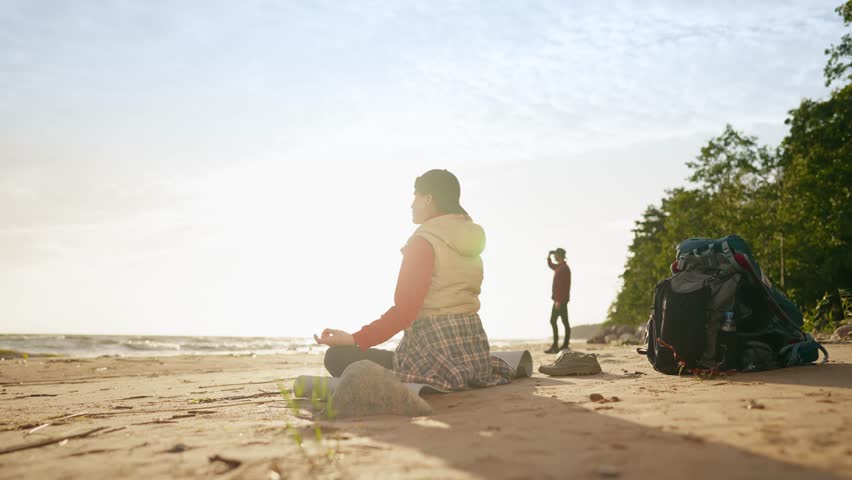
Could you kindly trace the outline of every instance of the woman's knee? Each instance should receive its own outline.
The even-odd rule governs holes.
[[[347,346],[331,346],[326,352],[324,358],[324,366],[331,375],[338,378],[352,361],[353,355],[353,349],[357,349],[357,347]]]

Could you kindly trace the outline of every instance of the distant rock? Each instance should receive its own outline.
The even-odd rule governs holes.
[[[852,319],[846,319],[847,324],[839,327],[835,330],[830,340],[841,341],[852,341]]]
[[[586,343],[595,344],[630,345],[638,345],[644,342],[645,328],[644,324],[640,326],[620,325],[608,325],[603,327],[601,332],[597,335],[588,339]]]
[[[603,324],[583,324],[581,325],[571,325],[571,337],[574,339],[587,339],[592,338],[600,334],[603,328]]]

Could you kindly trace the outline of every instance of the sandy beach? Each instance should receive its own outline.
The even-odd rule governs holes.
[[[277,390],[279,384],[289,388],[298,374],[323,375],[322,356],[307,354],[251,356],[188,356],[149,358],[36,358],[0,361],[0,462],[0,478],[425,478],[544,478],[705,479],[852,478],[852,344],[828,345],[832,363],[706,380],[658,375],[632,347],[587,346],[584,350],[597,353],[604,373],[592,376],[551,378],[540,374],[501,387],[425,397],[435,412],[430,417],[410,418],[384,416],[350,420],[314,421],[306,409],[293,409]],[[511,345],[509,349],[531,349],[536,365],[554,357],[541,354],[541,345]],[[603,401],[590,400],[592,393],[605,397]],[[300,447],[293,434],[304,438]],[[315,440],[318,425],[322,440]]]

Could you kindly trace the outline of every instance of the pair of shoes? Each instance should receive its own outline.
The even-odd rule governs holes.
[[[558,353],[560,351],[557,346],[558,345],[553,345],[548,349],[543,352],[546,353],[550,354],[554,353]]]
[[[595,355],[565,350],[564,349],[556,358],[552,364],[539,366],[539,372],[552,376],[581,375],[587,375],[596,374],[601,372],[601,368]]]

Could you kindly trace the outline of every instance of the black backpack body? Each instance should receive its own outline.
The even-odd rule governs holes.
[[[681,374],[683,370],[710,369],[730,370],[739,368],[736,361],[741,351],[737,336],[720,335],[720,323],[725,311],[732,308],[735,299],[733,294],[741,278],[737,276],[722,278],[691,272],[682,272],[660,281],[654,288],[654,302],[646,330],[647,338],[647,356],[655,370],[668,374]]]
[[[787,304],[793,305],[781,292],[771,286],[753,262],[747,245],[740,237],[730,236],[714,243],[709,241],[706,248],[680,252],[672,269],[673,275],[660,281],[654,288],[652,307],[646,330],[646,349],[640,350],[658,372],[669,374],[691,373],[697,375],[742,371],[756,371],[813,363],[823,351],[823,364],[829,356],[824,348],[809,335],[801,331],[800,318],[791,318]],[[723,328],[727,315],[731,317],[734,328]],[[683,243],[696,243],[693,238]]]

